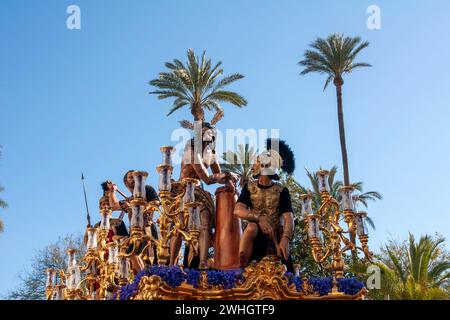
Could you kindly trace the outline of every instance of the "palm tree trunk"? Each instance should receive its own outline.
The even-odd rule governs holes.
[[[204,121],[204,113],[203,109],[200,104],[193,104],[191,108],[191,114],[193,115],[194,119],[194,121]]]
[[[344,117],[343,113],[342,98],[342,85],[338,84],[336,87],[338,114],[339,131],[341,150],[343,167],[344,179],[344,185],[346,186],[350,185],[349,173],[348,164],[347,151],[345,135]]]

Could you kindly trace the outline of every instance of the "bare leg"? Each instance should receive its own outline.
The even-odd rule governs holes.
[[[144,269],[145,267],[145,265],[141,258],[137,255],[132,255],[130,258],[131,266],[134,272],[136,272],[136,273]]]
[[[258,231],[258,226],[256,223],[252,222],[248,223],[247,227],[245,229],[242,237],[240,243],[239,251],[241,255],[243,254],[246,260],[245,262],[248,263],[253,251],[253,243],[257,235]]]
[[[199,258],[200,262],[199,264],[199,268],[208,268],[207,258],[208,260],[208,252],[210,245],[210,225],[211,213],[207,209],[203,209],[200,214],[200,221],[201,225],[199,237]]]
[[[181,248],[182,238],[181,234],[178,234],[170,240],[170,261],[169,265],[171,266],[178,262],[178,258],[180,249]]]

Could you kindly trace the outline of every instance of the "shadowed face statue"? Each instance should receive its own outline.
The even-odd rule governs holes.
[[[281,158],[279,154],[273,150],[269,150],[271,151],[266,151],[260,154],[257,158],[255,163],[253,167],[253,175],[256,176],[260,175],[269,176],[277,176],[279,170],[281,166]]]

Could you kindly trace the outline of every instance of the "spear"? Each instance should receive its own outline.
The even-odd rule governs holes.
[[[87,213],[87,219],[89,229],[91,227],[91,223],[89,211],[86,192],[84,181],[84,176],[82,172],[81,177],[83,187],[84,197]]]

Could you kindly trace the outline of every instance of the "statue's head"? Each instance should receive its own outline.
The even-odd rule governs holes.
[[[275,180],[279,180],[280,179],[279,175],[281,171],[291,175],[295,169],[295,162],[294,155],[292,151],[288,145],[282,140],[276,139],[266,139],[266,150],[261,153],[257,156],[253,166],[252,171],[254,178],[258,178],[260,176],[268,176]]]
[[[279,178],[279,171],[281,167],[282,160],[280,156],[276,151],[272,150],[268,151],[268,150],[263,152],[258,155],[252,169],[255,178],[259,177],[260,175],[265,176],[269,176],[273,179],[278,180]]]
[[[111,182],[107,181],[106,181],[101,184],[101,185],[103,192],[103,196],[100,198],[99,203],[99,209],[102,210],[108,210],[110,209],[109,198],[107,194],[107,193],[109,189],[108,184]]]
[[[202,131],[201,129],[202,135],[202,142],[207,144],[210,143],[214,143],[216,139],[217,132],[214,126],[207,122],[203,122],[202,125]]]
[[[132,174],[132,173],[136,171],[137,170],[129,170],[124,174],[123,181],[124,184],[131,193],[133,192],[134,188],[134,178]]]

